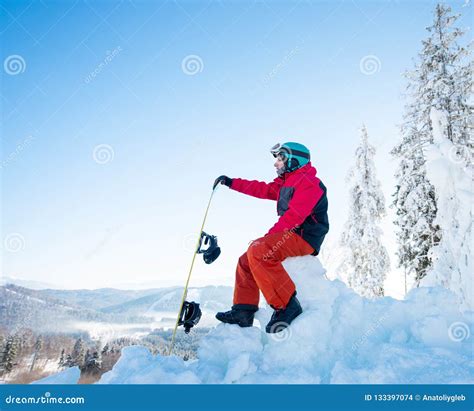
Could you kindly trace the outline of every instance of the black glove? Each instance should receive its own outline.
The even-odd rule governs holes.
[[[224,175],[220,176],[215,180],[213,187],[213,190],[219,184],[223,184],[229,187],[230,187],[232,183],[232,179]]]

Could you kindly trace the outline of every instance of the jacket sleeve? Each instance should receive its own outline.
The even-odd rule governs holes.
[[[254,180],[249,180],[237,178],[233,178],[230,188],[234,190],[257,198],[266,199],[277,200],[279,190],[283,182],[282,178],[277,178],[269,183],[262,182]]]
[[[292,198],[288,204],[288,208],[275,224],[268,232],[267,234],[271,234],[293,229],[297,226],[300,226],[311,213],[313,209],[321,198],[324,193],[319,184],[315,184],[306,180],[299,185],[301,186],[296,187]]]

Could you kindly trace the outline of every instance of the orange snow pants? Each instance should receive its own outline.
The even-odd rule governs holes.
[[[267,302],[276,309],[285,308],[289,300],[295,291],[295,285],[281,263],[288,257],[308,255],[314,253],[314,248],[299,235],[291,231],[286,231],[267,235],[252,242],[246,252],[239,259],[237,265],[233,304],[244,304],[259,305],[259,291],[261,290]]]

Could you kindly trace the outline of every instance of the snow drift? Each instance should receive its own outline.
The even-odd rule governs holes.
[[[458,308],[456,296],[444,287],[414,289],[403,302],[388,297],[371,300],[359,296],[339,280],[329,282],[317,257],[308,256],[287,259],[284,264],[297,285],[298,293],[304,312],[286,331],[273,335],[266,334],[257,327],[241,328],[235,325],[220,324],[202,339],[196,361],[185,361],[175,356],[153,356],[145,347],[134,346],[123,349],[121,358],[111,371],[104,374],[99,383],[277,383],[470,383],[474,382],[473,345],[470,330],[472,326],[472,312],[461,313]],[[271,314],[271,309],[263,306],[256,315],[263,329]]]
[[[59,373],[48,376],[37,381],[32,382],[32,384],[73,384],[77,383],[80,377],[81,372],[78,366],[74,366],[63,371]]]

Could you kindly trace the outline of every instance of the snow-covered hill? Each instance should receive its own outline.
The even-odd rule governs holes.
[[[78,307],[70,305],[66,301],[48,297],[43,295],[40,291],[26,288],[11,284],[8,284],[4,286],[0,286],[0,327],[9,331],[25,328],[41,332],[66,332],[70,328],[66,325],[76,321],[111,321],[113,318],[102,313],[85,307]]]
[[[325,383],[474,383],[473,338],[471,334],[473,321],[472,312],[459,312],[455,295],[443,288],[421,288],[413,290],[403,302],[388,297],[370,300],[361,297],[338,280],[330,281],[325,277],[323,268],[316,257],[307,256],[287,259],[284,264],[297,284],[298,296],[305,311],[287,331],[273,335],[266,334],[258,327],[242,329],[237,326],[220,324],[204,337],[198,352],[198,360],[186,362],[175,356],[153,356],[145,347],[135,346],[125,348],[120,359],[113,369],[103,375],[98,383]],[[272,311],[263,306],[258,313],[258,322],[264,327]],[[47,382],[54,382],[54,375]]]
[[[31,289],[38,290],[49,288],[53,288],[53,284],[40,281],[24,280],[16,277],[1,275],[0,273],[0,287],[9,284],[15,284],[15,285]]]
[[[179,309],[184,288],[182,287],[173,287],[171,288],[165,288],[156,290],[155,292],[137,299],[132,299],[122,303],[102,308],[101,311],[109,313],[125,313],[129,314],[154,316],[154,313],[159,313],[169,311],[173,312],[174,318]],[[210,310],[223,309],[226,303],[232,296],[232,288],[227,286],[207,286],[203,287],[190,287],[188,290],[187,299],[196,301],[201,303],[202,310]]]

